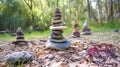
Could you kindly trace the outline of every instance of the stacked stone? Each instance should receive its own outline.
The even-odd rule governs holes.
[[[50,27],[51,31],[52,30],[50,38],[50,41],[57,42],[65,42],[67,40],[63,37],[62,33],[63,33],[62,29],[63,31],[66,27],[64,22],[62,22],[61,17],[61,13],[57,7],[55,10],[54,17],[51,23],[53,25],[51,26]]]
[[[50,26],[50,28],[52,31],[51,32],[51,36],[50,34],[49,39],[47,43],[46,42],[46,47],[49,48],[53,48],[58,50],[62,50],[69,47],[70,43],[70,42],[67,41],[66,38],[64,38],[62,34],[63,33],[62,29],[63,30],[67,28],[65,25],[65,24],[61,19],[62,15],[61,17],[61,11],[60,13],[58,6],[56,9],[55,7],[54,18],[52,20],[51,25],[53,26]]]
[[[83,25],[83,28],[81,34],[84,35],[90,35],[91,33],[91,31],[89,27],[88,28],[88,24],[86,20],[85,21]]]
[[[25,39],[24,34],[21,28],[19,27],[16,32],[16,41],[15,41],[11,43],[16,45],[17,44],[23,45],[28,43],[25,41]]]
[[[73,26],[74,28],[73,32],[72,37],[80,37],[80,33],[78,28],[79,26],[75,18]]]
[[[25,41],[24,38],[25,40],[24,35],[24,34],[21,28],[20,27],[17,29],[16,36],[16,41]]]

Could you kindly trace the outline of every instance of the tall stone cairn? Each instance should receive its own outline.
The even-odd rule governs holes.
[[[51,36],[50,34],[49,39],[47,43],[46,42],[46,47],[49,48],[57,49],[58,50],[62,50],[69,47],[70,43],[71,42],[67,41],[67,39],[63,37],[62,33],[63,33],[62,29],[63,30],[67,28],[65,25],[65,24],[61,19],[62,15],[61,17],[61,12],[60,12],[58,7],[55,8],[54,16],[52,20],[50,28],[51,30]]]

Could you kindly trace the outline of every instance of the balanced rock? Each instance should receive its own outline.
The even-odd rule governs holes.
[[[27,52],[15,52],[13,53],[8,55],[6,59],[9,64],[12,65],[18,65],[20,62],[20,64],[24,64],[30,61],[32,61],[32,55]]]
[[[91,33],[91,31],[89,27],[88,28],[88,24],[86,20],[83,25],[83,28],[81,34],[84,35],[90,35]]]
[[[74,28],[72,35],[72,37],[80,37],[80,33],[78,27],[79,26],[75,18],[73,26]]]
[[[53,42],[49,40],[48,40],[46,44],[46,48],[54,49],[59,50],[63,50],[69,47],[70,45],[70,41],[60,42]]]
[[[52,34],[58,34],[59,35],[63,33],[63,31],[61,30],[52,30]]]
[[[62,29],[63,30],[67,28],[65,25],[65,24],[61,19],[62,15],[61,17],[61,11],[60,13],[59,8],[56,8],[54,14],[54,16],[51,23],[52,25],[51,24],[50,28],[52,31],[51,30],[51,35],[49,36],[49,40],[47,41],[46,46],[48,48],[50,48],[58,50],[62,50],[68,48],[70,45],[70,41],[69,41],[65,38],[64,38],[62,34],[63,33]]]
[[[18,27],[17,31],[16,32],[16,41],[12,42],[12,44],[19,45],[26,45],[27,43],[28,42],[24,40],[25,38],[24,39],[24,34],[21,28],[22,27]]]

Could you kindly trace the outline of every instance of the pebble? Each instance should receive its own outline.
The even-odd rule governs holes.
[[[65,51],[60,51],[56,53],[60,55],[65,54]]]
[[[51,54],[47,57],[51,60],[54,60],[52,59],[56,57],[52,54]]]
[[[7,45],[4,44],[0,45],[0,52],[4,50],[6,46]]]
[[[79,55],[86,56],[87,55],[87,51],[85,50],[81,50],[83,51],[79,52]]]

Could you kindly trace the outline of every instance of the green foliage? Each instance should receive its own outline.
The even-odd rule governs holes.
[[[10,34],[0,34],[0,38],[4,38],[11,37]]]
[[[97,31],[108,30],[113,30],[120,29],[120,21],[118,20],[110,20],[108,21],[103,21],[103,24],[101,25],[95,24],[91,22],[90,25],[90,26],[93,31]]]
[[[0,20],[0,24],[2,24],[4,25],[0,27],[3,27],[3,30],[8,29],[15,31],[18,26],[19,28],[19,26],[24,28],[25,27],[27,23],[24,23],[28,21],[26,20],[29,20],[29,15],[26,8],[22,8],[25,7],[24,3],[23,5],[21,1],[17,0],[6,0],[2,3],[3,9],[0,13],[0,19],[3,19],[1,20]]]
[[[21,27],[25,30],[30,31],[32,31],[35,26],[37,26],[41,28],[39,29],[45,30],[49,29],[50,24],[51,26],[51,21],[53,17],[54,9],[57,4],[57,0],[0,0],[0,30],[5,30],[7,29],[11,31],[16,31],[17,27]],[[72,26],[71,22],[72,23],[74,18],[76,17],[79,22],[80,28],[81,30],[81,27],[85,19],[89,19],[87,17],[87,10],[86,1],[84,0],[59,0],[59,5],[58,5],[62,14],[62,19],[66,24],[69,28],[70,27]],[[92,18],[94,18],[96,19],[92,21],[94,22],[90,22],[88,21],[91,25],[92,26],[100,26],[107,25],[112,27],[116,27],[118,30],[119,28],[120,23],[116,23],[119,21],[105,21],[107,20],[103,18],[103,21],[99,23],[97,20],[99,19],[96,18],[97,14],[97,9],[98,8],[94,9],[91,7]],[[32,10],[28,5],[29,3],[30,5],[32,1]],[[117,5],[118,7],[118,3],[116,3],[116,5],[114,3],[114,8]],[[103,11],[105,14],[105,8],[104,6]],[[34,20],[33,22],[32,15],[33,13]],[[27,2],[28,4],[25,3]],[[105,1],[101,1],[103,2]],[[103,7],[103,3],[102,4]]]
[[[31,1],[33,2],[33,7],[32,11],[35,18],[34,22],[33,23],[30,13],[31,15],[31,12],[29,8],[25,2],[24,0],[0,0],[1,4],[0,6],[2,7],[0,13],[0,29],[3,30],[9,29],[10,30],[15,31],[17,27],[21,27],[27,29],[28,29],[32,26],[33,29],[35,27],[33,26],[38,26],[42,29],[44,30],[49,29],[50,24],[53,16],[54,10],[55,7],[57,3],[56,4],[56,0],[50,0],[52,1],[46,0],[35,0]],[[76,1],[72,1],[62,0],[60,1],[59,2],[59,6],[61,10],[63,16],[63,20],[66,22],[70,22],[70,23],[65,23],[70,26],[71,26],[71,23],[72,20],[76,14],[77,16],[77,17],[80,21],[83,18],[85,18],[85,14],[84,16],[83,13],[81,13],[83,15],[79,16],[81,12],[85,12],[83,10],[79,10],[78,7],[82,7],[84,6],[82,2],[82,0]],[[30,4],[29,0],[25,0],[29,3],[27,4]],[[78,13],[79,15],[77,15]]]

